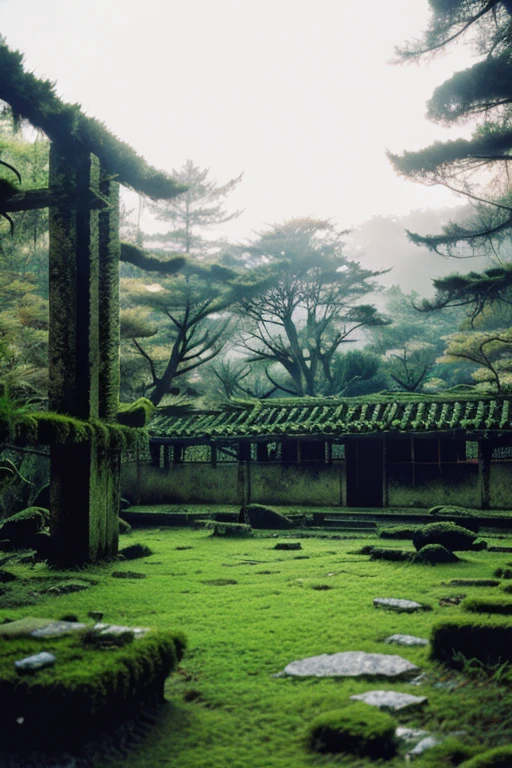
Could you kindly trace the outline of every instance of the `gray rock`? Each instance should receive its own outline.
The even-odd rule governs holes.
[[[387,638],[386,638],[384,642],[390,644],[395,644],[412,647],[413,646],[425,646],[429,644],[429,640],[409,635],[395,634]]]
[[[57,637],[69,634],[74,632],[78,632],[86,629],[87,625],[81,622],[59,621],[48,621],[46,625],[40,628],[34,630],[29,634],[33,637],[43,638],[48,637]]]
[[[371,706],[386,710],[391,710],[396,712],[421,706],[427,702],[426,696],[415,696],[410,694],[391,691],[374,690],[360,694],[351,696],[351,700],[361,701]]]
[[[148,628],[131,627],[102,623],[96,623],[94,626],[94,630],[99,637],[115,637],[126,633],[130,633],[137,639],[147,634],[151,630]]]
[[[373,605],[377,608],[382,608],[398,612],[405,612],[410,613],[425,609],[425,606],[417,602],[405,599],[391,598],[375,598],[373,601]]]
[[[437,737],[431,736],[427,736],[420,741],[416,746],[405,755],[406,762],[411,762],[420,756],[425,752],[430,749],[442,743],[443,739]]]
[[[418,729],[401,726],[396,728],[395,733],[396,737],[402,741],[406,742],[418,742],[425,737],[429,735],[428,732],[422,729]]]
[[[285,674],[298,677],[312,676],[317,677],[385,677],[394,679],[407,678],[417,675],[420,670],[417,666],[397,655],[374,654],[356,651],[329,654],[325,654],[292,662],[285,667]]]
[[[30,672],[45,668],[54,664],[57,658],[54,655],[47,652],[41,652],[39,653],[14,662],[15,667],[17,672]]]

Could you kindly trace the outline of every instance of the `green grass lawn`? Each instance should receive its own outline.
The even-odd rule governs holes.
[[[186,768],[308,768],[330,765],[360,767],[380,764],[372,760],[345,756],[320,756],[306,751],[305,736],[309,723],[321,712],[346,706],[351,695],[380,687],[429,697],[424,710],[397,716],[398,722],[442,733],[465,730],[467,742],[497,746],[512,741],[512,686],[503,679],[503,670],[490,679],[482,673],[474,679],[442,668],[428,660],[428,648],[404,648],[384,644],[382,639],[397,632],[428,637],[433,622],[462,613],[458,605],[438,605],[441,598],[464,594],[470,597],[504,596],[501,588],[511,581],[502,580],[499,587],[452,587],[442,583],[454,578],[491,578],[495,569],[512,561],[512,553],[461,553],[461,563],[435,567],[371,560],[366,556],[350,554],[365,544],[383,544],[376,538],[303,537],[300,531],[245,539],[213,537],[205,529],[139,529],[121,539],[122,547],[140,541],[155,552],[151,557],[68,572],[49,571],[46,566],[7,562],[1,566],[21,578],[4,586],[6,592],[0,598],[0,621],[29,615],[61,618],[71,613],[85,621],[89,611],[104,611],[104,622],[182,630],[188,636],[188,648],[179,669],[166,683],[166,702],[151,725],[126,749],[98,751],[93,768],[146,768],[153,765]],[[274,678],[292,660],[314,655],[352,650],[400,654],[421,667],[428,675],[424,685],[347,680]],[[399,615],[373,608],[374,597],[401,597],[429,604],[433,611]],[[91,583],[85,591],[49,596],[42,591],[67,579]],[[277,540],[302,541],[302,551],[274,550]],[[144,572],[146,579],[113,579],[110,573],[125,570]],[[394,767],[404,765],[403,753],[384,764]],[[512,545],[512,538],[487,539],[489,543]],[[411,542],[400,541],[385,545],[411,549]]]

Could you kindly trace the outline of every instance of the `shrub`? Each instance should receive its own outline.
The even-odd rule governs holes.
[[[0,528],[0,538],[9,539],[14,547],[24,548],[32,546],[34,535],[43,530],[49,519],[49,510],[41,507],[30,507],[4,520]]]
[[[212,531],[211,536],[236,537],[250,537],[254,535],[252,529],[248,524],[240,523],[235,523],[212,521],[205,521],[205,528]]]
[[[288,518],[277,511],[262,505],[252,504],[245,508],[245,515],[248,522],[252,528],[259,529],[287,529],[292,527],[292,523]],[[244,512],[243,508],[241,514]]]
[[[319,752],[330,753],[348,752],[353,754],[375,758],[390,758],[396,753],[395,722],[391,716],[362,703],[356,703],[343,709],[327,712],[320,715],[311,723],[308,733],[308,746],[312,749]]]
[[[495,599],[467,598],[461,605],[463,610],[473,613],[486,613],[493,614],[512,615],[512,601],[507,599],[493,598]]]
[[[506,746],[498,747],[482,753],[461,764],[459,768],[509,768],[512,764],[512,745],[508,745]]]
[[[431,657],[455,667],[461,668],[463,664],[458,657],[475,658],[486,664],[495,664],[506,661],[512,661],[512,623],[506,623],[490,618],[468,617],[462,616],[439,622],[433,627],[431,639]]]
[[[411,540],[416,531],[418,530],[419,526],[414,525],[412,526],[393,526],[384,528],[379,531],[379,537],[386,539],[406,539]]]
[[[413,544],[418,551],[428,544],[439,544],[451,551],[458,550],[470,550],[476,538],[476,533],[450,522],[440,522],[426,525],[418,529],[413,538]]]
[[[428,544],[420,549],[418,552],[413,555],[412,559],[415,563],[435,565],[436,564],[451,563],[458,562],[458,559],[456,555],[445,547],[439,544]]]
[[[370,558],[372,560],[402,561],[410,560],[412,553],[397,549],[375,547],[371,547]]]

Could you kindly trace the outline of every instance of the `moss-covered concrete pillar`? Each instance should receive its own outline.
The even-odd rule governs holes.
[[[50,154],[50,185],[66,191],[66,202],[50,209],[49,225],[50,231],[49,280],[50,317],[49,338],[50,410],[84,420],[97,419],[113,421],[117,411],[119,378],[118,363],[118,278],[117,191],[111,183],[102,181],[99,160],[88,153],[63,154],[53,143]],[[119,496],[119,452],[110,448],[108,441],[92,439],[83,443],[52,446],[50,496],[53,548],[52,559],[56,564],[69,565],[99,560],[117,553]],[[101,192],[112,204],[101,211]]]

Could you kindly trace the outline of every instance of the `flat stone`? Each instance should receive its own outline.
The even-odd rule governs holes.
[[[63,634],[84,629],[86,625],[78,622],[74,622],[56,621],[48,618],[30,617],[25,618],[7,623],[0,626],[0,637],[10,638],[19,637],[37,636],[41,637],[48,636],[55,636],[52,629],[57,625],[66,630]],[[50,627],[49,635],[37,635],[34,633],[40,631]]]
[[[32,672],[53,665],[57,659],[54,655],[47,652],[41,652],[14,662],[16,670],[21,673],[26,672]]]
[[[420,741],[416,746],[405,755],[406,762],[411,762],[420,756],[425,752],[430,749],[441,744],[443,740],[437,737],[431,736],[427,736]]]
[[[111,636],[114,637],[129,632],[137,639],[147,634],[150,630],[149,628],[133,627],[102,623],[96,623],[93,628],[99,637],[107,637]]]
[[[418,742],[425,737],[429,735],[428,731],[422,729],[418,729],[401,726],[396,728],[395,734],[397,738],[405,742]]]
[[[429,644],[429,640],[422,638],[409,635],[395,634],[387,638],[386,638],[384,642],[390,644],[394,644],[411,647],[416,646],[425,646]]]
[[[396,712],[420,706],[426,703],[427,698],[423,696],[415,696],[410,694],[390,691],[373,690],[375,691],[368,691],[362,694],[354,695],[350,697],[353,700],[361,701],[371,706],[377,707],[380,709],[391,710]]]
[[[405,612],[410,613],[425,609],[425,606],[417,602],[411,600],[394,598],[375,598],[373,601],[373,605],[377,608],[382,608],[398,612]]]
[[[374,654],[356,651],[325,654],[291,662],[284,668],[284,674],[299,677],[313,676],[318,677],[385,677],[395,679],[408,678],[416,675],[421,671],[417,666],[397,655]]]
[[[57,637],[80,631],[85,630],[87,626],[86,623],[65,621],[50,621],[43,627],[36,629],[30,633],[31,636],[40,638],[49,637]]]

